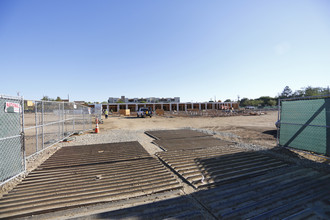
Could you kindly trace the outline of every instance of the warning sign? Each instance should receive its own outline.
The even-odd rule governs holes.
[[[19,113],[21,108],[20,104],[18,103],[6,102],[5,105],[5,112],[10,113]]]

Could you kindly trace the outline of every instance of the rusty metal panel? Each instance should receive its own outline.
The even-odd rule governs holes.
[[[187,152],[188,151],[175,151],[161,152],[156,154],[157,156],[194,187],[197,188],[215,185],[219,185],[244,179],[255,176],[258,176],[279,168],[283,168],[289,166],[289,164],[277,159],[255,152],[247,152],[234,147],[225,147],[221,148],[215,149],[212,148]]]
[[[193,204],[192,200],[185,196],[184,197],[180,197],[156,202],[149,204],[137,206],[129,208],[122,209],[114,211],[100,213],[88,216],[88,219],[152,219],[150,220],[157,219],[185,219],[190,220],[194,219],[198,220],[207,218],[199,208]],[[86,219],[86,217],[82,217],[81,219]]]
[[[208,137],[195,137],[180,139],[163,139],[152,141],[158,146],[166,151],[181,150],[197,149],[202,148],[213,147],[228,146],[234,144],[234,143],[207,136]]]
[[[202,190],[192,195],[203,204],[216,218],[223,219],[316,219],[329,219],[330,213],[328,212],[330,205],[330,190],[329,186],[330,182],[330,174],[319,172],[310,168],[305,168],[296,165],[292,165],[279,169],[271,171],[259,176],[251,177],[230,183],[222,185],[212,189]]]
[[[47,160],[41,168],[32,172],[18,185],[8,194],[0,199],[0,218],[5,218],[23,216],[28,216],[36,214],[50,212],[71,207],[126,199],[179,189],[182,187],[173,175],[162,165],[160,161],[149,156],[137,142],[113,144],[65,147],[62,151],[56,152],[51,158],[50,162]],[[99,151],[104,151],[106,157],[99,157]],[[128,154],[132,149],[135,154]]]
[[[132,160],[149,157],[151,156],[148,153],[136,140],[132,142],[110,143],[103,144],[87,145],[67,147],[63,147],[42,164],[38,169],[47,169],[65,167],[87,165],[91,164],[104,163],[111,163],[128,160]]]

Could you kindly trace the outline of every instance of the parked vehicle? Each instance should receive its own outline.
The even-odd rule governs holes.
[[[149,116],[151,118],[153,114],[152,110],[149,108],[140,108],[138,112],[137,113],[137,117],[144,117]]]

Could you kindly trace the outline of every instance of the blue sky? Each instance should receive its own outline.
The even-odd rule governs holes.
[[[235,1],[168,0],[164,1],[124,0],[120,1],[104,0],[28,0],[0,0],[0,73],[1,79],[0,94],[15,95],[18,91],[27,99],[39,100],[45,95],[54,98],[58,96],[65,98],[70,94],[70,100],[104,101],[111,97],[119,97],[123,94],[127,97],[181,97],[181,101],[208,101],[215,98],[220,100],[231,99],[236,100],[237,96],[251,98],[257,98],[261,96],[276,96],[287,84],[293,91],[308,86],[327,87],[330,83],[330,0],[313,0]]]

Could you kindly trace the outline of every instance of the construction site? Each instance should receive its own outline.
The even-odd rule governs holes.
[[[126,106],[128,104],[105,105],[101,107],[112,112],[107,119],[104,115],[93,115],[88,107],[59,103],[35,101],[30,109],[24,108],[24,101],[18,98],[1,96],[1,103],[10,106],[0,114],[1,121],[10,127],[1,127],[3,135],[0,140],[3,158],[1,166],[1,179],[0,218],[5,219],[330,219],[330,165],[329,98],[324,98],[309,100],[281,100],[279,108],[265,111],[240,109],[237,103],[200,103],[188,105],[190,103],[157,105],[137,104]],[[137,118],[135,112],[141,106],[155,110],[154,118]],[[104,123],[100,124],[95,119],[100,117]]]

